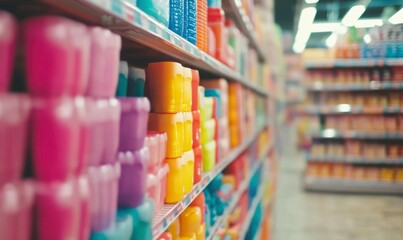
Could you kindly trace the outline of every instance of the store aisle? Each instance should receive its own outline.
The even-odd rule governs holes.
[[[304,192],[302,186],[302,172],[304,168],[304,159],[302,154],[289,154],[293,156],[284,158],[280,163],[278,188],[273,226],[273,240],[403,240],[403,197],[393,196],[353,195],[318,193]]]

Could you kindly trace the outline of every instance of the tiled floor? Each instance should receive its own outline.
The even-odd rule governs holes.
[[[273,240],[403,240],[403,197],[391,196],[357,195],[318,193],[308,193],[303,191],[302,182],[302,171],[304,167],[303,155],[291,154],[295,157],[287,157],[280,162],[278,188],[273,225]]]

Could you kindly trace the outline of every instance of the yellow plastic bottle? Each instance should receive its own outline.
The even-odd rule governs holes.
[[[183,99],[181,107],[181,109],[183,112],[187,112],[191,111],[192,101],[192,70],[189,68],[183,68]]]
[[[217,146],[215,140],[211,141],[206,144],[202,145],[203,155],[203,170],[204,172],[208,172],[212,170],[215,166],[216,160],[216,148]]]
[[[184,172],[183,177],[184,189],[184,193],[186,194],[190,192],[193,186],[194,180],[194,164],[195,158],[193,150],[189,150],[191,151],[184,152],[183,158],[184,164]]]
[[[216,124],[217,124],[215,119],[210,119],[201,123],[201,143],[202,145],[214,140],[215,132],[216,128]]]
[[[180,236],[180,223],[179,218],[176,218],[171,224],[168,228],[167,231],[168,232],[172,235],[172,240],[178,240]]]
[[[194,237],[191,239],[196,239],[196,233],[198,233],[200,229],[202,216],[200,207],[189,207],[185,209],[185,211],[179,216],[180,222],[180,236],[183,237]]]
[[[166,158],[178,158],[182,156],[184,151],[183,149],[184,141],[184,119],[182,113],[170,114],[150,113],[149,118],[148,129],[154,131],[163,132],[167,132],[166,154]]]
[[[184,175],[185,167],[183,157],[168,159],[164,160],[168,164],[169,170],[167,175],[166,184],[166,192],[165,203],[176,203],[182,200],[185,194],[184,185],[185,173]]]
[[[183,147],[185,152],[188,151],[192,150],[193,142],[193,117],[192,112],[183,112],[184,126],[184,142]]]
[[[151,112],[162,113],[177,113],[181,111],[182,107],[183,99],[184,83],[184,71],[182,65],[178,63],[174,62],[157,62],[148,64],[146,71],[145,91],[145,95],[149,98],[151,105]]]

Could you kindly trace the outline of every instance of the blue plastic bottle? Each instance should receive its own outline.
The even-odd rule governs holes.
[[[144,97],[145,76],[145,70],[141,68],[131,67],[130,66],[129,71],[127,89],[127,96],[132,97]]]
[[[169,29],[181,36],[183,36],[184,24],[184,1],[186,0],[169,0],[170,2],[170,12],[169,25]]]
[[[130,240],[133,232],[133,220],[132,216],[125,214],[118,214],[116,222],[113,226],[106,230],[101,232],[95,232],[91,233],[90,240]]]
[[[157,20],[161,23],[166,26],[168,26],[169,22],[169,10],[170,12],[169,4],[169,0],[137,0],[137,4],[136,2],[137,7],[149,15]]]
[[[193,44],[196,44],[197,24],[196,22],[197,10],[197,5],[196,0],[184,0],[184,30],[183,37],[187,40]]]

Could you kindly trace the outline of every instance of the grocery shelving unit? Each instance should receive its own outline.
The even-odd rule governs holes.
[[[268,92],[255,85],[246,79],[241,75],[201,50],[149,16],[136,7],[129,0],[115,0],[112,5],[108,6],[100,5],[90,0],[37,0],[33,1],[21,0],[29,4],[35,4],[36,9],[41,6],[63,12],[63,13],[91,24],[101,25],[124,37],[123,44],[125,50],[124,54],[135,63],[141,64],[145,62],[153,61],[170,60],[177,61],[188,67],[199,69],[202,75],[219,77],[223,77],[230,81],[239,82],[246,87],[251,89],[262,96],[268,96]],[[255,49],[259,52],[260,60],[264,62],[260,45],[254,39]],[[250,36],[256,35],[250,25],[249,30]],[[249,22],[249,18],[242,18],[243,23]],[[137,61],[139,57],[143,60],[141,62]],[[241,12],[241,7],[236,9]]]
[[[325,167],[324,172],[317,172],[313,175],[307,170],[303,180],[305,189],[315,191],[357,193],[390,194],[403,194],[403,185],[401,181],[390,179],[377,179],[372,176],[364,177],[362,170],[368,168],[385,170],[387,176],[393,176],[393,169],[399,169],[403,166],[403,162],[400,156],[378,155],[371,156],[365,155],[352,155],[340,153],[340,148],[323,154],[313,153],[309,154],[307,159],[308,167],[312,164],[319,164],[313,168]],[[318,116],[322,124],[329,116],[335,119],[350,116],[350,121],[354,121],[355,116],[379,117],[384,116],[400,116],[403,112],[403,108],[399,105],[374,106],[345,104],[339,100],[338,105],[331,105],[311,103],[296,107],[297,114]],[[310,136],[314,144],[333,143],[339,144],[345,141],[360,141],[378,143],[391,142],[398,144],[403,138],[402,130],[388,130],[370,129],[366,130],[336,129],[325,126]],[[309,94],[320,94],[325,97],[328,93],[356,94],[369,93],[373,94],[384,93],[390,91],[399,92],[403,90],[403,85],[400,79],[391,81],[386,79],[361,83],[341,82],[333,83],[317,81],[304,84]],[[403,66],[403,59],[336,59],[334,60],[315,60],[305,61],[305,68],[311,71],[320,70],[331,70],[364,68],[368,70],[374,67],[380,68],[385,67]],[[339,170],[345,167],[349,169],[351,175],[344,175],[339,172],[335,175],[328,175],[333,166]],[[353,171],[359,172],[354,175]],[[356,176],[352,178],[351,174]]]
[[[217,60],[155,20],[133,5],[132,1],[126,0],[112,0],[110,5],[105,5],[103,1],[83,0],[21,0],[14,2],[10,0],[10,4],[24,4],[25,8],[19,10],[25,15],[29,15],[26,9],[35,9],[39,12],[46,12],[57,13],[75,19],[90,25],[100,25],[122,36],[122,57],[139,66],[145,66],[146,63],[156,61],[176,61],[187,67],[198,69],[202,77],[211,78],[223,78],[233,82],[237,82],[269,101],[271,96],[268,91]],[[256,140],[260,133],[271,126],[269,120],[266,124],[260,126],[237,147],[231,150],[225,158],[220,160],[212,171],[204,174],[202,180],[193,186],[192,190],[179,202],[175,204],[165,204],[162,210],[154,216],[153,225],[153,239],[157,239],[168,227],[190,204],[207,186],[215,177],[219,174]],[[226,13],[234,19],[236,24],[249,41],[250,47],[257,51],[260,64],[266,62],[263,46],[259,43],[251,20],[245,12],[239,0],[223,0],[223,6]],[[220,229],[238,202],[241,195],[247,188],[253,174],[267,158],[268,153],[272,148],[273,141],[263,152],[262,156],[253,165],[251,173],[239,187],[224,214],[219,219],[210,234],[209,238],[215,237],[216,230]],[[260,195],[264,186],[262,185],[259,192]],[[253,213],[254,208],[250,208],[251,214]],[[260,199],[257,195],[255,201]],[[246,233],[247,225],[243,231]]]

